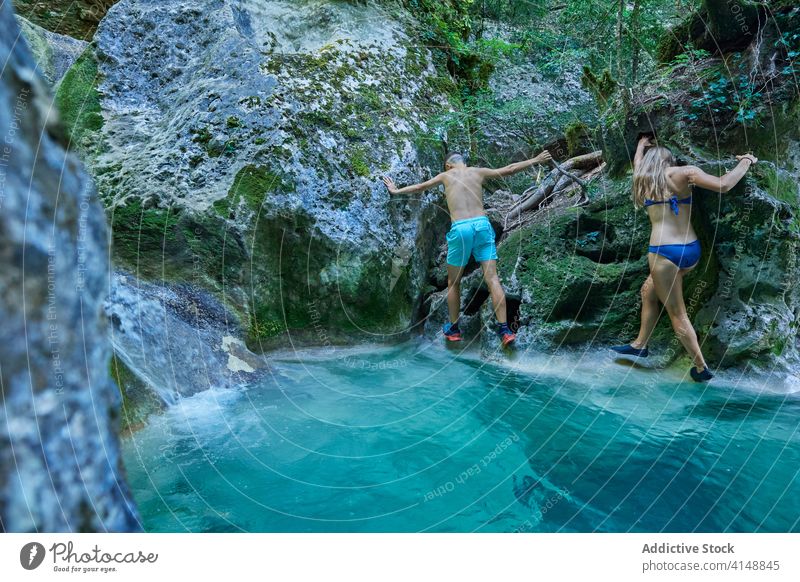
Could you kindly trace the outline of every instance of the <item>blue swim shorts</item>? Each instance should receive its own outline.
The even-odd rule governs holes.
[[[448,248],[447,259],[448,266],[464,267],[468,262],[471,253],[478,262],[497,259],[494,231],[486,215],[453,222],[450,230],[446,236]]]

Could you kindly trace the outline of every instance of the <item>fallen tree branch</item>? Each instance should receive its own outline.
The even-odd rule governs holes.
[[[563,164],[559,165],[557,162],[553,161],[554,169],[548,176],[543,183],[544,190],[532,192],[532,187],[525,191],[521,197],[509,210],[509,212],[518,211],[522,212],[530,208],[533,201],[549,194],[553,189],[557,189],[559,180],[555,180],[557,174],[568,177],[579,183],[585,188],[586,184],[570,172],[573,170],[588,170],[602,162],[602,151],[599,150],[594,152],[575,157],[568,160]]]
[[[535,211],[558,195],[569,193],[579,189],[582,195],[578,202],[585,200],[589,181],[602,172],[606,165],[602,158],[602,151],[596,151],[591,153],[574,157],[561,164],[553,161],[554,167],[542,183],[537,186],[526,189],[518,200],[507,210],[504,221],[504,231],[509,231],[523,224],[522,214],[531,211]]]
[[[552,164],[555,168],[562,176],[570,179],[579,185],[583,189],[585,190],[587,186],[587,183],[574,174],[568,172],[564,169],[553,159]]]

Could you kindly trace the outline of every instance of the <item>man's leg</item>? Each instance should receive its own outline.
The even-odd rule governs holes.
[[[459,267],[447,264],[448,280],[448,289],[447,298],[450,323],[456,323],[460,313],[460,281],[463,274],[463,267]]]
[[[501,324],[506,323],[507,319],[505,295],[496,270],[496,260],[481,261],[484,278],[490,293],[493,307],[497,320]]]

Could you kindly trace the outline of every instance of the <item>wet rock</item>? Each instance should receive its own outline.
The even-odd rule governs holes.
[[[142,281],[127,273],[119,272],[112,277],[111,292],[105,304],[106,313],[112,324],[110,336],[116,355],[130,373],[137,378],[166,405],[175,403],[178,398],[212,388],[235,388],[244,384],[255,382],[266,369],[266,359],[250,352],[243,344],[241,327],[235,315],[207,291],[187,284],[172,285]],[[149,396],[138,398],[132,393],[128,395],[134,408],[143,400],[147,403]]]

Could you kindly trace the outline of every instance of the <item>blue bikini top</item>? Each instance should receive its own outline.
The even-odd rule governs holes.
[[[684,198],[679,199],[674,194],[672,197],[666,200],[661,201],[657,201],[649,199],[644,199],[644,206],[650,206],[658,204],[665,204],[669,203],[675,215],[679,215],[679,204],[692,204],[692,194]]]

